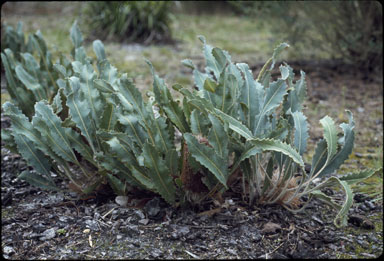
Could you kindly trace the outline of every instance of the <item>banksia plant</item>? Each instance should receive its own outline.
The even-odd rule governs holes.
[[[163,79],[158,76],[151,63],[147,61],[153,76],[153,89],[148,100],[144,99],[132,80],[112,66],[106,58],[103,44],[98,39],[92,43],[97,59],[95,63],[86,55],[82,42],[82,36],[75,22],[70,33],[73,44],[72,61],[63,60],[52,66],[59,77],[56,81],[58,89],[53,98],[44,97],[34,104],[34,112],[30,120],[15,104],[8,102],[3,105],[4,114],[11,118],[12,130],[7,131],[7,143],[18,151],[33,169],[22,172],[19,177],[34,185],[46,189],[58,189],[51,173],[58,174],[69,182],[68,187],[84,194],[91,193],[103,184],[109,184],[116,195],[126,195],[134,188],[159,194],[164,200],[173,205],[196,204],[209,197],[220,199],[228,189],[239,191],[250,204],[279,204],[294,212],[305,209],[312,197],[317,197],[339,210],[335,220],[337,226],[345,225],[348,211],[352,203],[353,196],[350,186],[374,174],[376,170],[367,170],[341,177],[334,175],[336,171],[352,152],[354,138],[354,122],[352,113],[348,111],[349,122],[340,124],[343,133],[340,137],[332,118],[325,116],[320,122],[324,129],[324,139],[319,141],[313,157],[311,170],[306,173],[302,156],[306,151],[306,143],[309,135],[307,120],[302,111],[302,104],[306,95],[305,73],[300,71],[300,77],[295,82],[293,69],[286,64],[279,66],[281,76],[275,81],[271,75],[279,55],[288,45],[284,43],[279,45],[255,79],[246,63],[233,63],[229,54],[225,51],[207,44],[205,38],[201,36],[206,66],[202,73],[189,59],[182,63],[192,69],[195,82],[194,90],[177,84],[171,87],[180,93],[183,99],[181,104],[175,100]],[[319,190],[330,185],[338,185],[345,191],[345,202],[340,204]],[[321,177],[326,178],[322,184],[314,184],[314,180]]]

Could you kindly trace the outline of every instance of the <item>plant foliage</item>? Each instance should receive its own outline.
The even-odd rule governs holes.
[[[170,25],[172,20],[171,9],[172,2],[162,1],[138,1],[102,2],[89,2],[86,11],[86,16],[87,24],[90,24],[94,35],[102,39],[112,39],[131,42],[134,41],[148,43],[161,41],[169,39],[171,35],[170,30]]]
[[[206,64],[204,71],[200,71],[189,59],[181,63],[192,69],[196,88],[191,90],[178,84],[171,86],[183,96],[183,103],[179,104],[173,97],[163,79],[158,76],[151,63],[147,61],[153,76],[153,91],[148,100],[144,99],[132,80],[112,66],[106,58],[103,44],[98,39],[92,43],[97,59],[94,64],[84,51],[82,35],[75,22],[70,31],[70,36],[73,44],[72,61],[62,60],[51,66],[55,69],[58,89],[52,100],[45,96],[36,96],[32,118],[27,117],[16,104],[8,102],[3,105],[4,114],[11,119],[12,131],[7,133],[7,143],[16,149],[33,169],[21,173],[19,177],[36,186],[46,189],[58,189],[51,173],[55,173],[69,181],[68,187],[80,193],[90,193],[107,182],[117,195],[125,195],[133,188],[151,191],[160,195],[170,204],[197,203],[212,195],[220,198],[226,191],[240,186],[243,197],[251,204],[255,203],[268,205],[277,203],[294,212],[304,209],[312,197],[317,197],[339,210],[334,222],[338,226],[346,225],[346,219],[353,197],[350,186],[374,174],[375,170],[367,170],[341,177],[333,175],[352,152],[355,126],[352,113],[348,111],[349,122],[340,124],[342,131],[341,137],[333,120],[326,115],[320,122],[324,130],[324,138],[318,142],[313,158],[310,173],[305,172],[302,155],[306,152],[308,135],[308,122],[302,110],[306,92],[305,72],[300,72],[300,77],[296,78],[292,68],[286,64],[279,66],[281,76],[274,80],[272,74],[280,53],[290,46],[284,42],[275,48],[273,54],[255,79],[248,65],[244,63],[233,63],[228,52],[207,44],[204,37],[200,35]],[[340,204],[320,191],[322,187],[339,185],[345,193],[344,203]],[[37,63],[30,62],[9,73],[13,77],[18,77],[23,84],[28,78],[24,72],[33,70]],[[319,185],[313,181],[321,177],[325,179]],[[180,146],[176,143],[177,136],[181,136]],[[39,78],[35,78],[35,85],[41,85]]]
[[[339,59],[360,69],[381,72],[382,68],[382,52],[383,54],[382,41],[383,36],[382,25],[382,8],[379,2],[375,1],[336,1],[332,2],[324,1],[301,2],[295,1],[229,1],[228,3],[232,5],[235,11],[239,13],[267,23],[277,35],[289,42],[295,47],[295,52],[299,51],[303,52],[310,46],[318,51],[325,53],[333,58]]]

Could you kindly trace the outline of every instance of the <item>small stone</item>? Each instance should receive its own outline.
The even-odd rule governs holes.
[[[43,241],[51,239],[55,237],[56,233],[54,228],[52,228],[45,230],[41,235],[43,236],[39,238],[41,239],[39,240]]]
[[[236,256],[237,254],[236,250],[229,248],[225,250],[227,251],[227,252],[231,254]]]
[[[147,218],[143,219],[142,219],[138,221],[140,224],[147,225],[149,223],[149,219],[145,219]]]
[[[281,229],[281,226],[278,224],[271,222],[267,222],[269,223],[264,224],[263,229],[262,228],[261,232],[266,233],[275,233],[276,231]]]
[[[15,253],[15,249],[14,251],[13,247],[7,246],[6,245],[3,249],[4,254],[8,255],[12,255],[10,254]]]
[[[86,220],[85,223],[87,227],[88,228],[89,228],[93,231],[97,231],[95,232],[99,231],[99,227],[98,226],[97,221],[91,220]]]
[[[128,202],[128,197],[126,196],[118,196],[115,198],[115,202],[119,205],[123,207],[127,206]]]
[[[372,210],[376,209],[376,205],[372,202],[371,201],[367,201],[366,203],[365,201],[365,205],[371,210]]]
[[[135,213],[140,219],[144,219],[145,217],[144,213],[140,210],[136,210]]]

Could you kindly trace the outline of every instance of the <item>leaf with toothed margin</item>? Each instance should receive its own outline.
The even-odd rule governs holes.
[[[306,118],[302,112],[297,111],[297,112],[292,113],[292,116],[294,120],[295,131],[294,134],[294,144],[295,146],[298,150],[301,156],[306,150],[306,146],[307,140],[309,136],[308,134],[308,130]]]
[[[92,119],[91,110],[89,104],[81,91],[81,86],[80,88],[81,83],[79,78],[73,76],[69,80],[69,85],[66,90],[67,96],[67,105],[69,108],[72,119],[75,122],[77,127],[81,130],[82,134],[87,140],[91,147],[94,153],[96,152],[97,136],[96,138],[96,127]]]
[[[97,76],[91,64],[87,63],[83,64],[77,61],[71,63],[75,72],[75,76],[80,80],[76,83],[84,96],[86,104],[87,102],[87,106],[91,111],[91,116],[90,122],[95,126],[92,128],[98,128],[100,123],[100,118],[103,112],[104,108],[102,99],[99,91],[94,85],[94,80]],[[73,80],[73,77],[69,78]]]
[[[244,111],[244,116],[245,120],[244,124],[250,129],[254,129],[255,123],[255,116],[259,114],[262,107],[262,98],[264,95],[264,91],[262,85],[254,80],[253,75],[249,68],[247,64],[241,63],[236,65],[243,74],[245,79],[244,84],[241,88],[241,92],[240,101],[247,107],[247,111]]]
[[[129,111],[133,111],[136,112],[136,118],[140,124],[145,128],[146,134],[150,141],[153,146],[157,145],[155,142],[154,131],[151,124],[154,119],[153,111],[146,108],[143,100],[141,94],[137,88],[136,88],[131,80],[123,76],[120,80],[120,84],[118,87],[118,91],[117,95],[120,100],[122,105]],[[123,117],[117,117],[121,119]]]
[[[284,81],[280,79],[278,81],[271,83],[270,87],[267,89],[265,98],[259,114],[255,117],[255,119],[253,127],[253,133],[255,136],[259,136],[263,134],[266,118],[268,113],[277,107],[282,103],[283,99],[283,98],[286,94],[286,85]]]
[[[213,147],[218,155],[222,158],[224,158],[224,159],[228,157],[228,138],[227,134],[224,129],[224,127],[221,121],[214,116],[210,114],[208,115],[210,122],[211,120],[212,126],[208,134],[208,138],[209,142]]]
[[[143,152],[142,156],[144,157],[144,163],[146,167],[150,169],[150,177],[154,184],[157,192],[168,202],[172,204],[175,202],[175,184],[173,183],[173,179],[165,161],[161,157],[157,149],[150,144],[146,143],[143,148]]]
[[[312,161],[310,175],[314,175],[313,174],[318,172],[324,165],[326,163],[327,157],[327,143],[326,141],[322,139],[317,144],[314,155],[312,159]]]
[[[328,116],[326,116],[319,121],[322,125],[324,129],[324,137],[327,143],[327,159],[326,163],[328,164],[329,162],[336,153],[337,149],[337,132],[336,127],[333,120]]]
[[[42,176],[36,173],[31,172],[27,170],[24,170],[18,177],[18,178],[27,182],[32,185],[43,189],[56,191],[60,191],[60,188],[59,188],[50,180],[44,176]]]
[[[337,178],[339,178],[339,179],[346,182],[350,185],[356,184],[368,178],[377,173],[382,173],[382,167],[375,170],[373,169],[368,169],[361,171],[353,173],[348,174]]]
[[[16,75],[25,86],[28,90],[32,91],[37,101],[38,100],[47,99],[47,95],[46,91],[42,85],[40,84],[39,80],[34,77],[27,72],[21,65],[17,65],[15,69]]]
[[[297,150],[296,150],[288,144],[285,143],[279,140],[267,139],[259,139],[255,138],[249,140],[250,143],[257,148],[262,150],[263,151],[273,151],[280,152],[286,155],[291,158],[291,159],[302,167],[304,167],[304,163],[302,158],[298,152]]]
[[[179,105],[173,98],[163,79],[156,74],[152,65],[148,60],[147,62],[150,67],[154,80],[153,85],[153,89],[157,103],[159,104],[173,124],[175,124],[178,129],[183,133],[189,131],[189,127],[187,123],[182,109]]]
[[[200,144],[192,134],[185,133],[183,138],[187,141],[188,149],[193,157],[200,163],[208,169],[209,169],[212,174],[226,187],[227,187],[226,183],[228,178],[228,166],[227,159],[223,159],[217,154],[213,148],[211,148],[204,144]]]
[[[210,123],[207,117],[196,109],[194,109],[191,114],[190,118],[191,126],[191,130],[193,134],[199,134],[203,136],[206,136],[208,133],[208,131]]]
[[[222,121],[227,122],[230,129],[231,129],[242,136],[243,137],[247,139],[251,139],[254,137],[253,136],[250,130],[239,121],[232,117],[224,113],[217,109],[214,109],[214,114],[219,117]]]
[[[56,154],[66,160],[74,163],[78,163],[77,159],[72,149],[72,147],[65,130],[61,125],[61,121],[59,117],[53,113],[53,111],[50,105],[48,105],[46,101],[41,101],[35,104],[35,115],[33,118],[32,123],[35,128],[39,130],[43,139]]]
[[[50,147],[47,142],[45,142],[40,133],[23,113],[16,106],[9,102],[7,102],[3,105],[4,115],[8,116],[11,120],[12,126],[12,135],[21,135],[27,138],[28,140],[32,141],[37,148],[56,161],[61,163],[63,160],[54,153]]]
[[[349,117],[349,124],[343,123],[339,125],[342,129],[344,133],[343,137],[341,138],[342,142],[342,147],[332,158],[324,169],[319,176],[321,177],[322,176],[331,173],[335,170],[339,168],[344,161],[347,160],[352,151],[354,143],[354,137],[355,137],[353,129],[355,124],[354,122],[353,117],[351,112],[347,110],[347,113]]]
[[[31,166],[39,173],[43,175],[45,180],[47,180],[48,184],[54,185],[50,172],[52,165],[49,159],[45,156],[43,152],[36,148],[35,144],[25,136],[20,134],[14,133],[13,135],[15,143],[17,144],[18,151],[21,155],[27,162]]]

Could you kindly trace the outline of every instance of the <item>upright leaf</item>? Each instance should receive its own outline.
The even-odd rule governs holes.
[[[309,136],[308,134],[308,130],[306,118],[302,112],[295,112],[291,114],[294,120],[295,129],[294,138],[294,144],[301,156],[306,150],[306,146],[307,140]]]
[[[200,163],[208,169],[209,169],[212,174],[214,174],[217,179],[226,187],[226,184],[228,176],[228,168],[227,159],[223,159],[216,153],[214,149],[207,146],[208,145],[201,144],[197,141],[195,137],[188,133],[184,133],[184,139],[187,141],[188,149],[193,157]]]
[[[151,178],[155,184],[156,189],[161,196],[168,202],[172,204],[175,202],[175,186],[173,182],[171,174],[167,166],[165,161],[161,158],[157,151],[155,147],[154,147],[148,143],[146,143],[143,148],[143,155],[145,164],[151,171]]]
[[[286,85],[284,81],[280,79],[277,81],[272,83],[268,89],[266,95],[266,96],[263,102],[262,108],[256,118],[254,122],[253,132],[255,136],[259,136],[264,132],[265,128],[263,128],[266,123],[267,119],[266,120],[267,115],[270,111],[274,109],[282,103],[283,98],[286,93]]]
[[[326,116],[320,120],[320,122],[323,126],[324,130],[324,137],[327,142],[327,164],[331,159],[336,153],[337,147],[337,131],[334,122],[329,116]]]

